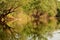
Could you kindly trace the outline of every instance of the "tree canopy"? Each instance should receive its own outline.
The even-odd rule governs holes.
[[[57,0],[0,0],[0,40],[38,40],[36,39],[41,40],[49,40],[45,37],[50,34],[51,35],[53,31],[57,30],[58,26],[57,28],[57,21],[55,17],[57,13]]]

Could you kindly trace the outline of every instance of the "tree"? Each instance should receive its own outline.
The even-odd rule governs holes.
[[[3,33],[3,34],[0,34],[0,38],[1,40],[10,40],[10,36],[12,36],[16,34],[16,32],[13,30],[14,28],[11,27],[6,24],[5,18],[7,17],[7,15],[12,13],[15,12],[16,9],[19,7],[20,7],[20,0],[0,0],[0,27],[1,29],[0,29],[1,31],[0,32]],[[11,19],[13,19],[12,17]],[[13,37],[11,37],[12,39]],[[12,35],[9,34],[12,34]],[[3,35],[3,34],[5,34]],[[7,37],[9,37],[7,38]],[[10,35],[10,36],[9,35]],[[2,37],[1,36],[2,36]],[[4,37],[4,38],[3,37]],[[6,38],[5,37],[6,37]],[[5,39],[4,39],[5,38]],[[13,40],[13,39],[12,40]]]
[[[55,30],[57,24],[57,22],[54,17],[56,16],[57,11],[56,11],[57,10],[57,4],[56,4],[56,0],[2,0],[0,1],[0,25],[2,26],[0,27],[0,38],[1,40],[26,40],[27,38],[30,37],[30,35],[32,35],[32,38],[31,38],[32,40],[36,40],[38,36],[38,40],[47,40],[47,38],[45,37],[46,35],[45,34]],[[6,23],[6,19],[9,14],[13,15],[14,17],[18,17],[19,14],[17,15],[17,14],[15,15],[15,13],[12,12],[16,12],[16,9],[18,10],[19,8],[23,9],[19,11],[23,11],[23,13],[24,15],[23,16],[24,16],[24,19],[27,16],[28,17],[27,20],[30,22],[27,22],[27,24],[25,24],[22,26],[19,23],[22,23],[20,21],[16,21],[12,23],[12,25],[10,25]],[[19,30],[19,31],[17,31],[13,28],[16,27],[17,28],[17,30]],[[20,30],[21,28],[22,27],[22,31]],[[11,18],[13,20],[13,19],[15,20],[14,18]],[[31,20],[28,20],[28,18]],[[11,27],[11,26],[14,26],[14,27]],[[21,31],[20,33],[19,31]],[[19,17],[22,18],[22,17]],[[18,8],[18,7],[20,7]],[[2,33],[4,33],[2,34]],[[12,13],[13,13],[13,14]],[[17,16],[16,15],[17,15]],[[20,15],[21,16],[21,15]],[[25,15],[26,15],[26,16]],[[28,16],[27,15],[28,15]],[[23,21],[24,22],[24,21]],[[43,29],[44,29],[44,30]],[[2,37],[1,37],[2,36]],[[4,38],[3,37],[4,37]],[[23,39],[24,38],[24,39]]]
[[[32,23],[27,24],[24,30],[26,32],[23,32],[27,34],[25,35],[34,35],[34,37],[34,39],[32,40],[36,40],[37,37],[38,35],[39,37],[40,39],[38,40],[46,40],[48,39],[44,37],[45,34],[55,30],[55,29],[57,25],[55,22],[52,21],[56,21],[54,17],[56,16],[57,12],[57,4],[56,0],[33,0],[27,4],[23,6],[24,11],[27,12],[27,11],[32,13],[29,15],[32,15],[32,18],[30,19],[34,19],[30,22]],[[42,38],[43,39],[40,38],[41,36]],[[37,35],[36,37],[35,35]],[[55,25],[55,26],[54,27],[54,25]],[[44,29],[44,30],[43,31],[43,29]]]

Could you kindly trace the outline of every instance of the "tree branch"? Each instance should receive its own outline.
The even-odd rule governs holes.
[[[16,11],[14,10],[16,9],[21,6],[16,6],[18,7],[13,8],[15,7],[11,7],[11,8],[7,10],[3,10],[3,12],[0,16],[1,17],[3,18],[9,14]]]

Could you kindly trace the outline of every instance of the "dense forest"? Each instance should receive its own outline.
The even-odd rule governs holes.
[[[0,0],[0,40],[48,40],[47,36],[48,38],[48,36],[52,37],[53,35],[52,34],[55,30],[59,30],[60,28],[60,1],[54,0]]]

